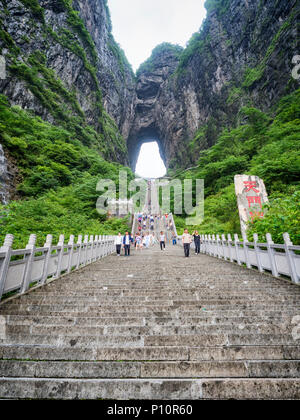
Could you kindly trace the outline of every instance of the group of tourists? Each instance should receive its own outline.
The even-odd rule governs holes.
[[[147,223],[149,219],[149,229],[154,232],[155,224],[160,220],[160,216],[158,215],[149,215],[140,213],[137,217],[138,225],[138,231],[141,232],[147,229]]]
[[[135,234],[135,237],[133,243],[136,250],[138,249],[141,250],[144,248],[148,248],[151,246],[155,245],[157,242],[154,232],[151,234],[148,232],[144,233],[146,234],[142,234],[139,232]]]
[[[189,257],[190,253],[190,247],[193,241],[194,241],[195,249],[195,254],[200,254],[201,238],[198,232],[199,231],[194,231],[191,236],[190,233],[189,235],[188,229],[184,229],[184,232],[182,236],[182,241],[184,249],[184,253],[185,257]]]
[[[120,256],[122,247],[123,247],[125,254],[125,256],[130,256],[130,246],[133,242],[133,238],[132,237],[127,230],[124,236],[119,232],[115,239],[115,244],[116,248],[117,256]]]
[[[154,232],[151,235],[148,231],[144,235],[139,232],[137,232],[133,238],[127,230],[124,236],[119,232],[118,236],[116,236],[115,243],[116,248],[117,256],[121,256],[122,246],[124,250],[125,256],[130,256],[130,246],[133,245],[136,250],[141,250],[153,246],[158,243],[157,239]],[[188,229],[184,229],[184,232],[182,236],[182,240],[184,251],[184,256],[189,258],[191,245],[194,241],[195,251],[196,255],[200,253],[201,238],[197,230],[190,235]],[[166,247],[166,235],[162,230],[159,235],[159,243],[161,251],[165,251]],[[172,236],[172,244],[175,245],[177,244],[177,237],[173,231]]]

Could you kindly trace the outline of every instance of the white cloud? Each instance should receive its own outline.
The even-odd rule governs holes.
[[[111,13],[114,37],[124,50],[129,61],[135,70],[150,56],[153,48],[163,42],[169,42],[184,46],[194,32],[198,31],[206,14],[204,7],[204,0],[107,0]]]

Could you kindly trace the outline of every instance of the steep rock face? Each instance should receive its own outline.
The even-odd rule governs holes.
[[[91,126],[100,134],[99,149],[107,159],[130,165],[134,169],[141,143],[153,139],[158,141],[161,154],[167,167],[187,167],[196,164],[200,152],[214,144],[221,129],[225,127],[232,127],[243,121],[239,112],[242,106],[255,106],[267,111],[284,95],[293,90],[298,83],[291,78],[292,58],[297,52],[297,32],[296,23],[299,16],[299,7],[296,0],[277,1],[271,0],[206,0],[208,15],[200,31],[192,37],[186,49],[166,44],[156,48],[150,58],[139,70],[136,81],[126,58],[112,37],[109,13],[106,0],[10,0],[0,0],[0,51],[7,61],[7,78],[0,81],[0,93],[5,94],[13,105],[18,105],[53,123],[71,127],[79,139],[81,126]]]
[[[8,1],[0,0],[1,33],[0,40],[1,51],[7,60],[8,75],[5,80],[0,80],[0,92],[8,97],[12,105],[18,105],[33,112],[52,123],[59,124],[67,120],[80,126],[85,124],[90,125],[99,133],[104,133],[103,138],[106,143],[112,142],[105,157],[126,164],[128,160],[125,141],[123,147],[119,149],[118,144],[105,135],[104,124],[109,124],[112,129],[127,138],[133,110],[133,103],[135,95],[135,84],[133,72],[111,34],[111,25],[106,0],[76,0],[72,2],[65,0],[43,0],[28,2],[17,0]],[[107,115],[111,116],[116,123],[115,127]]]
[[[156,140],[158,142],[161,156],[168,166],[168,158],[172,151],[173,145],[183,129],[181,120],[174,121],[173,116],[178,114],[182,106],[181,102],[177,101],[173,90],[168,88],[170,78],[177,66],[179,61],[179,52],[177,48],[167,44],[162,47],[158,47],[158,51],[154,52],[153,59],[151,63],[151,70],[142,71],[137,80],[135,108],[135,116],[127,142],[131,167],[135,167],[141,144],[146,141]]]
[[[2,146],[0,145],[0,203],[5,203],[8,201],[7,182],[7,165],[6,160]]]
[[[154,82],[168,63],[168,56],[162,51],[153,53],[147,64],[141,66],[139,73],[135,119],[128,142],[131,165],[135,162],[134,144],[139,144],[141,129],[156,127],[150,134],[159,142],[165,162],[168,167],[186,167],[197,163],[200,151],[214,144],[221,129],[227,127],[233,127],[242,121],[239,112],[242,106],[253,106],[267,111],[283,96],[298,87],[296,81],[291,78],[292,58],[297,52],[297,30],[296,23],[300,13],[296,0],[279,1],[241,0],[208,0],[206,4],[208,9],[208,15],[200,31],[192,37],[187,47],[177,60],[177,67],[174,61],[163,81],[159,82],[159,88],[150,102],[148,93],[151,89]]]

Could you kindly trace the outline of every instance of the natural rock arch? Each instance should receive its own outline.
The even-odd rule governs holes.
[[[152,55],[140,68],[137,75],[136,92],[136,96],[134,106],[134,118],[131,124],[127,141],[128,154],[131,168],[135,170],[137,159],[139,155],[141,145],[145,142],[156,141],[159,147],[161,157],[167,169],[168,168],[170,159],[173,153],[170,133],[176,136],[176,132],[181,128],[176,126],[178,112],[175,111],[177,104],[172,95],[172,90],[167,89],[170,75],[174,73],[179,61],[178,55],[182,48],[168,44],[162,44],[153,51]]]
[[[135,132],[131,133],[130,137],[128,139],[127,143],[129,158],[130,166],[134,172],[135,170],[137,161],[140,151],[142,144],[147,142],[151,142],[155,141],[158,145],[161,157],[166,167],[167,167],[166,155],[165,154],[164,145],[161,139],[161,136],[158,128],[154,126],[145,127],[141,128]]]

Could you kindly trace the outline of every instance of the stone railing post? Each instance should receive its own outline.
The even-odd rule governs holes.
[[[85,266],[87,264],[88,248],[88,235],[85,235],[84,238],[84,243],[83,241],[84,247],[84,260],[83,265]]]
[[[258,240],[258,234],[256,233],[254,234],[253,235],[254,247],[256,258],[258,270],[262,273],[264,271],[262,265],[260,255],[260,249],[258,245],[257,246]]]
[[[233,262],[232,247],[232,239],[231,234],[228,234],[228,239],[227,244],[228,242],[229,258],[232,263]]]
[[[98,238],[98,250],[99,248],[98,255],[98,259],[101,259],[102,257],[102,242],[101,235],[99,235]]]
[[[226,246],[225,242],[226,244],[226,239],[224,234],[222,234],[221,237],[221,242],[223,253],[223,257],[225,261],[227,260],[226,251]]]
[[[222,257],[221,248],[220,241],[220,237],[218,233],[216,236],[217,245],[217,249],[218,257],[220,260]]]
[[[53,239],[52,235],[48,234],[50,235],[47,235],[45,244],[44,245],[45,250],[46,248],[44,255],[44,261],[43,272],[41,282],[41,284],[45,284],[47,280],[48,276],[48,271],[49,263],[51,256],[52,241]]]
[[[266,234],[267,244],[267,249],[270,263],[271,269],[273,276],[277,277],[278,275],[278,271],[276,265],[275,257],[274,254],[274,250],[272,247],[273,244],[274,246],[274,242],[272,241],[272,237],[270,233],[268,233]]]
[[[98,260],[99,254],[99,236],[97,235],[95,235],[94,245],[95,247],[95,255],[94,259],[95,261]]]
[[[290,274],[292,281],[298,284],[300,279],[297,273],[294,258],[295,255],[293,251],[288,248],[294,245],[293,244],[288,233],[284,233],[283,235],[284,241],[285,253],[288,263]]]
[[[77,245],[77,261],[76,268],[77,270],[80,266],[81,257],[82,249],[82,235],[80,235],[78,236]]]
[[[208,243],[209,255],[213,256],[211,255],[213,255],[212,239],[211,235],[209,233],[208,238]]]
[[[60,235],[59,237],[59,241],[58,242],[57,247],[59,247],[58,251],[57,249],[58,257],[57,271],[56,273],[54,277],[54,278],[58,278],[60,276],[61,272],[62,262],[64,251],[64,235]]]
[[[108,254],[108,244],[107,235],[105,235],[104,238],[104,256],[106,257]]]
[[[90,241],[89,239],[90,247],[90,258],[88,259],[88,263],[91,263],[93,261],[94,249],[94,236],[92,235],[90,235]]]
[[[37,235],[33,234],[31,235],[30,235],[28,244],[26,246],[26,250],[30,250],[30,254],[25,255],[26,261],[25,270],[22,285],[20,291],[21,294],[28,290],[31,281],[32,269],[32,265],[34,257],[35,252],[36,236]]]
[[[241,263],[239,255],[239,243],[238,245],[239,239],[238,234],[234,234],[234,242],[236,254],[236,259],[238,264],[241,265]]]
[[[244,232],[243,237],[243,243],[245,259],[246,264],[247,268],[251,268],[250,257],[249,257],[248,240],[247,236]]]
[[[209,254],[208,238],[207,234],[206,233],[204,237],[205,239],[205,253],[208,254]]]
[[[200,252],[203,253],[204,253],[205,246],[204,243],[204,235],[200,235]]]
[[[0,259],[0,301],[3,294],[5,287],[6,280],[11,256],[12,246],[14,238],[14,236],[10,234],[5,235],[5,239],[2,247],[0,247],[0,251],[1,253],[5,253],[5,257],[2,261],[2,263]]]
[[[211,239],[212,243],[211,241],[212,245],[212,254],[215,258],[217,255],[217,247],[215,237],[215,235],[213,234]]]
[[[70,235],[69,241],[68,244],[68,253],[69,251],[68,266],[67,273],[70,273],[72,269],[72,263],[74,248],[74,242],[75,238],[74,235]]]

